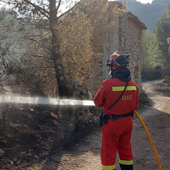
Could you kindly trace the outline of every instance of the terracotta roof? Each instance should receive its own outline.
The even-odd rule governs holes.
[[[122,7],[123,7],[123,6],[121,2],[113,1],[109,1],[109,5],[110,4],[114,6],[118,5],[116,6],[120,8]]]
[[[144,23],[139,20],[137,16],[136,16],[130,12],[127,12],[128,17],[132,19],[135,23],[143,29],[146,30],[147,28]]]

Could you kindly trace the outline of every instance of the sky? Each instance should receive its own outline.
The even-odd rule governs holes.
[[[152,3],[153,0],[135,0],[138,1],[144,4],[148,3]],[[108,0],[111,1],[117,1],[115,0]]]
[[[148,3],[152,3],[153,0],[135,0],[138,1],[144,4]],[[0,9],[2,6],[2,2],[0,2]],[[117,1],[115,0],[109,0],[112,1]]]
[[[152,3],[153,0],[135,0],[145,4],[148,3]],[[1,3],[0,1],[0,5],[1,7]],[[115,1],[117,0],[113,0]]]
[[[153,0],[135,0],[145,4],[148,3],[152,3]]]

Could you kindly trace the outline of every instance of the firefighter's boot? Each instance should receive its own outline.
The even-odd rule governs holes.
[[[120,164],[121,170],[133,170],[133,164],[131,165],[126,165]]]

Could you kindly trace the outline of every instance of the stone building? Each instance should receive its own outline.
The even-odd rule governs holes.
[[[113,52],[117,51],[121,51],[126,54],[129,54],[130,64],[129,63],[129,68],[131,72],[131,76],[134,81],[136,82],[139,87],[140,91],[141,89],[141,74],[142,52],[142,44],[141,46],[142,31],[147,29],[145,25],[134,15],[130,12],[125,11],[120,9],[124,6],[119,2],[111,1],[107,3],[109,3],[108,12],[110,16],[109,15],[109,20],[105,21],[107,20],[101,22],[100,28],[103,29],[101,34],[95,30],[94,37],[94,56],[92,56],[90,75],[90,80],[89,87],[88,87],[92,97],[94,96],[100,86],[101,82],[106,79],[110,77],[108,77],[109,70],[107,70],[106,66],[107,60]],[[115,6],[121,10],[122,11],[121,15],[115,16],[115,14],[111,15],[110,14],[112,13]],[[113,20],[113,24],[108,24]]]

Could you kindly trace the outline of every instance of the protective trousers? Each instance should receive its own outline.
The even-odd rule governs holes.
[[[116,160],[116,158],[117,150],[119,155],[119,160],[120,166],[122,170],[133,170],[133,157],[131,145],[130,139],[131,141],[131,133],[133,128],[132,117],[130,116],[128,117],[122,118],[114,121],[114,120],[109,119],[107,124],[104,124],[102,128],[102,143],[101,154],[102,166],[103,170],[115,170],[116,168],[116,164],[115,166]]]

